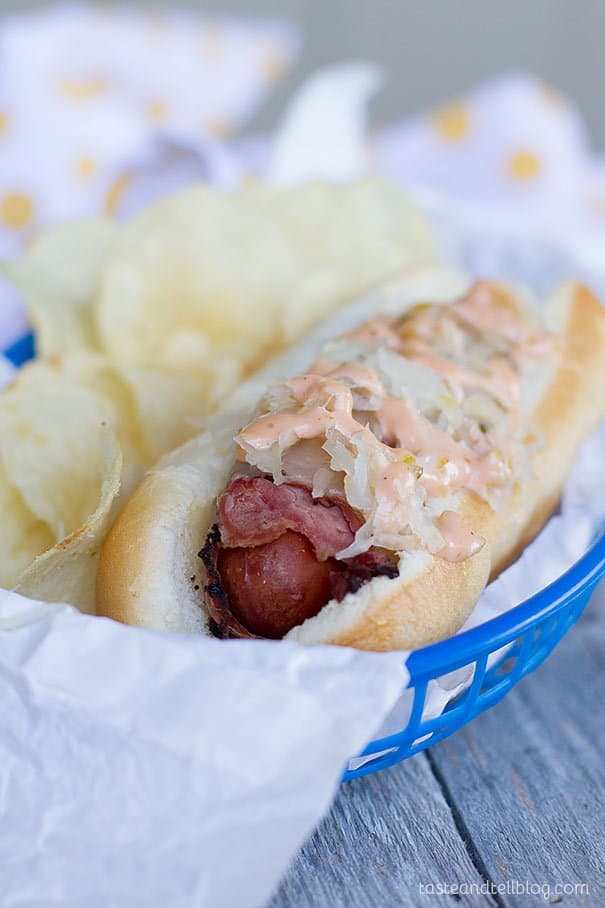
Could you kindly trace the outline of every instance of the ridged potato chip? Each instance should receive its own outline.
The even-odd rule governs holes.
[[[95,220],[70,222],[42,233],[23,257],[3,264],[5,274],[24,296],[30,319],[35,329],[38,354],[44,356],[54,356],[71,350],[99,348],[93,319],[94,303],[103,269],[120,228],[109,220]]]
[[[0,459],[0,523],[2,543],[0,547],[0,587],[11,588],[17,584],[20,578],[38,555],[55,545],[55,538],[49,526],[37,517],[26,505],[18,491],[10,482],[3,464]]]
[[[207,409],[207,397],[204,383],[176,371],[156,370],[143,366],[124,364],[97,353],[83,351],[35,361],[21,369],[19,381],[21,387],[42,388],[46,381],[60,378],[76,386],[89,388],[101,394],[113,405],[114,415],[113,422],[122,449],[124,464],[122,482],[123,492],[130,490],[144,471],[168,451],[176,447],[199,430],[200,421]]]
[[[153,205],[125,226],[103,272],[94,315],[97,335],[103,349],[122,361],[177,369],[204,379],[213,402],[225,394],[238,380],[279,349],[302,335],[322,315],[344,300],[413,263],[433,257],[433,246],[424,220],[402,192],[386,184],[370,181],[347,185],[315,183],[289,189],[276,189],[259,183],[227,194],[200,185]]]
[[[101,353],[120,363],[180,374],[205,383],[205,411],[212,409],[243,377],[277,351],[302,336],[314,322],[345,299],[408,267],[434,258],[433,241],[425,219],[400,190],[380,181],[362,181],[347,185],[316,182],[292,188],[276,188],[259,183],[227,193],[201,184],[153,204],[122,226],[103,220],[68,224],[41,235],[24,257],[5,266],[6,273],[23,295],[37,331],[38,352],[44,357],[83,349]]]
[[[99,549],[111,519],[111,512],[120,487],[122,457],[114,426],[116,417],[112,405],[100,395],[88,389],[76,387],[64,380],[47,376],[43,383],[17,382],[0,395],[0,533],[2,544],[0,560],[0,586],[15,588],[25,595],[50,601],[67,601],[88,612],[94,611],[94,587]]]

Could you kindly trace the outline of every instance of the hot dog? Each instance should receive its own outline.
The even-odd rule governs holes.
[[[435,269],[401,279],[341,311],[302,348],[282,358],[242,388],[202,435],[171,455],[150,472],[113,527],[103,548],[97,582],[98,613],[147,626],[208,632],[220,637],[255,637],[341,644],[376,650],[416,647],[456,632],[471,611],[486,583],[514,558],[540,528],[552,510],[578,444],[605,413],[605,312],[585,287],[565,285],[540,307],[526,292],[494,281],[469,282],[446,269]]]
[[[279,639],[294,627],[317,614],[329,600],[339,601],[374,576],[397,576],[396,559],[392,553],[379,549],[372,550],[347,561],[337,559],[337,553],[351,545],[362,522],[352,509],[341,503],[322,497],[314,498],[308,488],[287,483],[276,484],[263,477],[246,478],[238,477],[231,481],[218,502],[218,522],[200,554],[211,582],[205,582],[205,602],[216,636],[261,636]],[[238,625],[229,620],[233,615]]]

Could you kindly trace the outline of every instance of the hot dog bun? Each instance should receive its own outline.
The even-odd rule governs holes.
[[[605,310],[585,287],[570,283],[559,288],[545,304],[547,326],[559,339],[559,352],[527,377],[523,400],[531,422],[543,436],[542,444],[530,460],[535,478],[520,482],[497,514],[477,493],[463,491],[457,497],[455,509],[487,542],[478,552],[460,563],[450,563],[424,551],[410,552],[401,560],[398,578],[376,577],[340,602],[330,602],[316,615],[290,631],[286,637],[307,644],[326,643],[378,650],[417,648],[455,633],[471,612],[487,581],[514,560],[541,528],[556,504],[577,447],[605,413]],[[420,300],[451,301],[468,287],[468,281],[447,267],[415,271],[355,302],[331,317],[302,345],[279,358],[238,391],[200,436],[173,452],[149,472],[116,521],[103,547],[97,579],[97,613],[127,623],[167,630],[208,633],[208,617],[203,605],[203,572],[198,553],[215,518],[217,497],[226,485],[234,463],[234,436],[250,419],[268,382],[306,369],[328,338],[337,336],[380,314],[398,314]]]

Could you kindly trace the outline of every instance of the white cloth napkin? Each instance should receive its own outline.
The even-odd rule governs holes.
[[[68,217],[115,213],[137,167],[146,164],[158,139],[193,148],[225,139],[245,123],[292,64],[299,50],[299,37],[295,28],[284,20],[207,18],[183,10],[145,11],[99,5],[78,4],[4,17],[0,21],[0,58],[3,66],[0,82],[0,258],[12,252],[39,226]]]
[[[417,117],[398,123],[378,133],[370,143],[371,167],[397,181],[437,191],[460,211],[479,222],[515,231],[531,232],[570,244],[586,263],[605,269],[605,160],[592,151],[586,127],[575,104],[538,78],[523,74],[511,74],[495,79],[464,96]]]
[[[381,71],[369,64],[358,63],[330,68],[314,76],[302,87],[273,138],[264,144],[241,148],[242,169],[246,164],[257,174],[288,183],[316,177],[343,179],[354,173],[374,173],[404,185],[421,199],[436,198],[467,221],[517,237],[519,231],[567,245],[586,266],[605,271],[605,157],[593,153],[585,124],[575,104],[540,79],[526,74],[506,74],[434,109],[376,131],[367,128],[367,103],[381,83]],[[330,141],[317,142],[317,136],[327,134]]]

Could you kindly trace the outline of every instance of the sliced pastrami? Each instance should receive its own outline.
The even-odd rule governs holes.
[[[200,553],[206,572],[204,592],[212,632],[219,637],[281,638],[291,629],[317,614],[331,598],[339,601],[376,576],[394,577],[398,574],[397,559],[392,553],[376,548],[347,561],[337,560],[334,555],[353,541],[354,533],[361,521],[348,506],[314,499],[306,488],[286,485],[275,486],[269,479],[240,477],[233,480],[219,501],[217,522]]]
[[[350,508],[336,503],[314,498],[307,488],[286,484],[276,484],[264,477],[248,478],[239,477],[232,480],[218,502],[218,522],[223,546],[229,548],[258,546],[273,542],[288,530],[301,534],[309,540],[318,558],[324,560],[349,546],[361,522]]]

